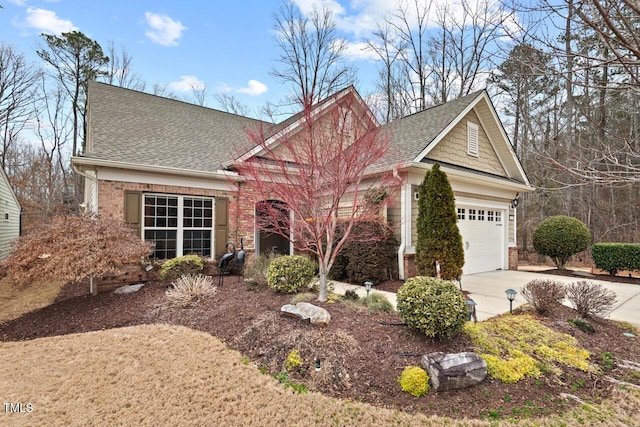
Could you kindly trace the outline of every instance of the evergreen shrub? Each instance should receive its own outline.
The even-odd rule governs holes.
[[[397,293],[397,309],[400,315],[409,326],[419,330],[429,337],[440,338],[450,338],[462,329],[468,318],[468,311],[465,298],[454,283],[430,277],[419,276],[408,279],[400,288]]]
[[[403,371],[398,380],[401,386],[401,389],[415,397],[419,397],[425,395],[429,389],[429,377],[427,372],[423,369],[417,366],[408,366]]]
[[[290,293],[295,293],[301,288],[308,285],[316,274],[317,270],[317,265],[312,261],[306,257],[298,255],[282,256],[274,259],[269,265],[267,272],[267,281],[269,286],[278,291]]]
[[[550,217],[542,221],[535,230],[533,236],[533,246],[537,253],[548,256],[552,259],[557,268],[563,270],[567,261],[575,254],[584,251],[588,248],[591,238],[589,231],[585,224],[578,219],[561,215]]]
[[[640,243],[597,243],[592,246],[592,257],[596,268],[607,271],[610,275],[614,275],[621,271],[640,271]]]
[[[461,235],[457,225],[458,221],[454,195],[446,174],[440,170],[440,166],[437,162],[426,175],[419,189],[416,253],[416,265],[419,275],[436,277],[436,261],[438,261],[441,271],[441,278],[447,280],[459,280],[462,274],[462,267],[464,263],[464,252]]]
[[[167,260],[161,267],[161,279],[165,281],[173,281],[184,275],[196,275],[201,273],[205,267],[202,258],[198,255],[186,255]]]

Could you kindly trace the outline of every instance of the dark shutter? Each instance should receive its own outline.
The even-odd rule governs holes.
[[[124,221],[130,225],[132,229],[135,229],[138,236],[141,236],[141,192],[125,192],[124,209]]]
[[[228,237],[228,200],[224,198],[215,198],[215,255],[217,256],[226,253],[226,245]]]

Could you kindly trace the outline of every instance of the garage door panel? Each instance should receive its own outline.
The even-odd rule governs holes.
[[[502,211],[493,209],[482,208],[471,206],[458,206],[459,220],[457,224],[461,233],[465,255],[465,263],[462,273],[467,274],[499,269],[503,267],[504,226],[502,220]]]

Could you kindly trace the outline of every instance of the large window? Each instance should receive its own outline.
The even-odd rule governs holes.
[[[144,194],[144,208],[143,235],[145,241],[151,241],[155,243],[154,258],[167,259],[191,253],[195,253],[205,256],[212,256],[213,208],[213,198],[149,194]]]

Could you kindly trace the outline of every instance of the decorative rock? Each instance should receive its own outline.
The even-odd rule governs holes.
[[[294,305],[289,303],[281,307],[281,312],[285,315],[299,318],[303,320],[309,320],[311,324],[322,326],[327,326],[331,319],[330,313],[325,309],[306,302],[300,302]]]
[[[142,283],[141,284],[129,285],[122,286],[117,288],[114,292],[116,294],[124,294],[136,292],[142,288],[142,287],[146,284]]]
[[[487,373],[486,363],[478,354],[471,352],[465,352],[453,354],[448,354],[440,352],[436,352],[422,356],[422,365],[428,372],[433,389],[437,391],[443,391],[464,388],[473,386],[483,381],[486,377]]]

